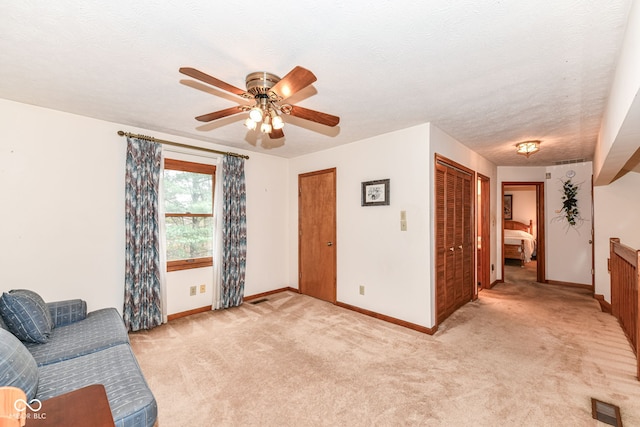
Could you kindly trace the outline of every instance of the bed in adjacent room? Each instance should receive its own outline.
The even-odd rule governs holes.
[[[527,224],[521,222],[509,220],[504,220],[504,259],[514,259],[519,261],[521,266],[528,262],[530,262],[536,251],[536,242],[535,237],[531,234],[532,228],[532,220]]]

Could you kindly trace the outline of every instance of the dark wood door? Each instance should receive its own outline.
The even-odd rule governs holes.
[[[465,171],[440,162],[436,162],[435,192],[436,228],[436,317],[437,324],[441,322],[458,308],[474,298],[474,252],[476,247],[474,243],[473,208],[472,174]]]
[[[436,320],[438,324],[445,318],[447,299],[447,283],[453,279],[449,277],[450,273],[446,267],[447,263],[453,262],[446,244],[447,225],[446,218],[447,206],[445,197],[446,193],[446,167],[436,162],[435,185],[434,197],[435,201],[435,244],[436,258],[435,272],[436,290],[435,294],[436,302]]]
[[[334,303],[336,302],[336,168],[299,175],[299,288],[301,293]]]
[[[475,250],[476,246],[475,241],[474,213],[473,209],[476,191],[474,189],[473,175],[459,171],[456,171],[460,185],[460,190],[455,189],[461,193],[462,213],[462,218],[456,219],[462,230],[462,234],[459,238],[457,248],[458,254],[462,259],[462,298],[457,301],[457,308],[472,300],[475,294],[474,290],[475,272],[474,268],[475,262]]]

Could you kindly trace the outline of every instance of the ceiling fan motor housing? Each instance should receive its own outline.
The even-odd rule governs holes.
[[[281,79],[277,76],[271,73],[265,72],[254,72],[247,75],[246,80],[246,84],[247,92],[251,94],[255,97],[259,97],[259,95],[268,95],[270,91]]]

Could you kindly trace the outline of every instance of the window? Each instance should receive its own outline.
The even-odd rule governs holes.
[[[165,159],[164,168],[164,183],[167,259],[167,271],[172,271],[211,266],[213,265],[213,203],[215,176],[215,166],[171,159]]]

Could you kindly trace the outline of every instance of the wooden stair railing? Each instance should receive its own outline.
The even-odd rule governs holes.
[[[640,294],[638,290],[639,279],[640,251],[621,244],[619,238],[610,238],[610,252],[609,265],[611,285],[611,306],[612,314],[617,318],[629,341],[636,356],[637,362],[637,369],[636,376],[640,381],[640,361],[638,347],[640,340],[639,300]]]

